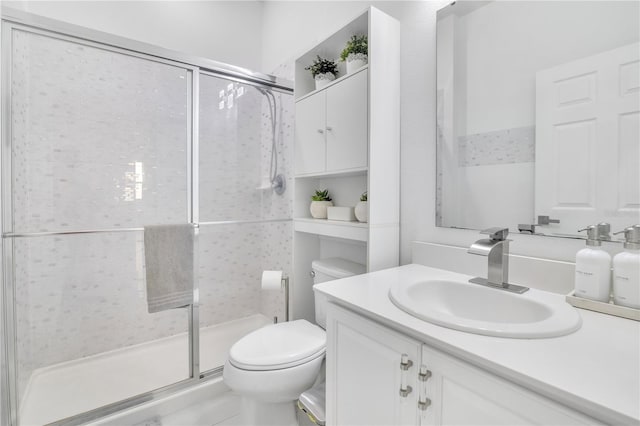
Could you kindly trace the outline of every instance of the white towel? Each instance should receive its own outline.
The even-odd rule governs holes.
[[[160,225],[144,227],[144,245],[147,295],[148,312],[152,313],[174,308],[183,307],[193,303],[194,263],[194,227],[190,224],[181,224],[179,225]]]

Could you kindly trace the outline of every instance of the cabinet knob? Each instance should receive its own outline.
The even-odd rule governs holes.
[[[332,131],[333,130],[332,127],[328,126],[326,128],[327,131]]]
[[[405,388],[403,388],[401,387],[399,391],[400,396],[406,398],[412,391],[413,390],[412,387],[407,385]]]
[[[317,132],[320,134],[324,134],[324,130],[322,129],[317,129]]]
[[[418,407],[421,411],[425,411],[431,405],[431,401],[429,398],[425,398],[425,400],[418,400]]]
[[[427,381],[432,375],[431,371],[426,369],[426,367],[422,366],[421,367],[419,374],[419,380],[423,382]]]

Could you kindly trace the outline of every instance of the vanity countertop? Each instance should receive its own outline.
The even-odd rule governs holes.
[[[359,313],[389,327],[411,336],[435,348],[455,356],[606,423],[615,424],[640,424],[640,322],[620,318],[580,309],[579,313],[582,318],[582,327],[572,334],[554,338],[526,339],[491,337],[446,328],[415,318],[396,307],[388,298],[389,288],[393,283],[429,279],[458,280],[467,281],[470,276],[413,264],[315,285],[314,289],[329,296],[329,300]]]

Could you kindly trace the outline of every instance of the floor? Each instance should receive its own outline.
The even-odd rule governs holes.
[[[191,405],[168,415],[154,417],[137,424],[135,426],[223,426],[242,426],[240,420],[240,397],[229,392],[218,397],[213,401],[205,401]]]
[[[20,425],[42,425],[93,409],[168,385],[187,378],[188,374],[188,336],[183,334],[56,365],[36,370],[31,377],[21,406]],[[200,329],[201,372],[223,365],[232,344],[242,336],[271,322],[267,317],[259,314],[222,324]],[[221,404],[231,409],[238,403],[236,396],[230,394],[226,397],[221,397]],[[169,423],[164,419],[161,424],[189,425],[198,423],[184,422],[178,416]],[[212,407],[208,406],[196,411],[206,415]],[[215,423],[225,425],[234,423]],[[208,404],[215,407],[219,404]]]

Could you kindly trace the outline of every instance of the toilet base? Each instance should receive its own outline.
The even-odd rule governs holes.
[[[242,397],[242,401],[241,424],[249,426],[298,426],[296,412],[295,401],[290,401],[278,403],[268,403],[260,402],[255,399],[246,397]]]

